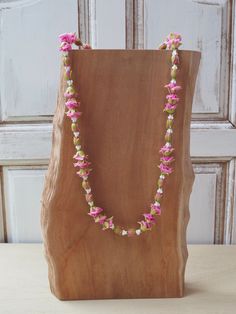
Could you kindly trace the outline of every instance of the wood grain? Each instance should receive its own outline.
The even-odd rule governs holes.
[[[194,175],[189,153],[190,123],[193,94],[201,54],[193,51],[180,51],[181,67],[178,76],[178,81],[183,88],[179,94],[181,99],[174,123],[175,171],[165,182],[162,214],[153,230],[134,238],[120,237],[109,231],[103,231],[87,214],[88,210],[81,186],[81,180],[75,173],[72,157],[74,153],[70,123],[65,115],[64,100],[63,96],[65,83],[62,75],[57,105],[53,123],[53,145],[42,198],[41,223],[43,233],[45,253],[49,269],[49,278],[51,290],[61,300],[84,299],[133,298],[180,297],[184,295],[184,274],[187,257],[186,228],[189,217],[188,203],[194,179]],[[155,193],[158,175],[159,150],[163,144],[166,116],[163,110],[166,92],[163,86],[170,81],[170,51],[144,50],[91,50],[91,51],[70,51],[75,84],[79,89],[82,110],[81,129],[82,145],[94,167],[90,179],[96,205],[104,208],[109,216],[114,216],[115,223],[128,227],[136,227],[142,213],[148,210]]]
[[[12,314],[24,314],[29,313],[40,314],[44,313],[51,314],[86,314],[90,313],[103,314],[116,314],[120,313],[135,314],[154,314],[158,313],[165,314],[189,314],[191,308],[191,314],[230,314],[235,312],[236,302],[236,245],[188,245],[189,257],[186,272],[186,297],[182,299],[151,299],[110,300],[74,301],[60,302],[49,293],[49,288],[47,280],[47,266],[43,257],[41,244],[22,244],[0,244],[0,305],[1,313]]]

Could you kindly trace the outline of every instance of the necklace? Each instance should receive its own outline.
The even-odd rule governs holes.
[[[81,49],[92,49],[89,44],[83,44],[81,40],[77,37],[75,33],[66,33],[59,36],[61,44],[59,49],[62,51],[65,77],[67,87],[64,94],[65,100],[65,106],[67,110],[65,113],[71,121],[71,128],[73,135],[73,141],[75,148],[75,154],[73,157],[75,160],[74,166],[78,169],[77,173],[82,180],[82,186],[85,191],[85,198],[89,208],[88,215],[92,217],[94,221],[102,226],[102,230],[112,230],[116,234],[122,236],[138,236],[143,233],[151,230],[156,221],[156,216],[161,216],[161,201],[163,197],[163,185],[165,180],[173,171],[171,164],[174,160],[173,153],[174,149],[171,143],[173,135],[173,126],[174,114],[179,100],[177,93],[182,87],[177,85],[176,79],[178,68],[180,63],[179,58],[178,49],[182,42],[181,35],[174,33],[170,33],[166,39],[159,47],[159,49],[168,49],[172,51],[171,57],[170,82],[164,86],[167,90],[166,100],[163,111],[167,113],[166,128],[166,132],[164,137],[165,143],[160,150],[160,163],[158,166],[160,170],[160,175],[158,179],[157,188],[153,203],[151,203],[149,212],[143,214],[144,219],[138,222],[140,228],[129,228],[127,229],[114,224],[113,217],[107,217],[103,208],[95,206],[91,187],[88,178],[92,169],[90,168],[91,162],[89,162],[88,157],[82,149],[80,141],[80,131],[78,122],[82,113],[79,111],[80,103],[78,95],[75,90],[72,78],[72,72],[70,60],[68,52],[72,49],[73,43]]]

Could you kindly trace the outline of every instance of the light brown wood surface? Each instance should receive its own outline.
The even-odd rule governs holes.
[[[46,177],[42,200],[41,220],[46,257],[48,262],[50,287],[53,293],[60,299],[66,300],[75,299],[136,298],[181,297],[184,293],[184,273],[187,256],[186,237],[186,228],[189,217],[188,204],[194,178],[189,152],[190,125],[192,101],[200,57],[200,53],[191,51],[180,51],[181,66],[177,80],[183,88],[179,95],[181,99],[175,117],[173,145],[175,150],[174,173],[168,177],[164,185],[164,197],[162,203],[162,214],[153,230],[134,238],[120,237],[109,231],[103,231],[87,214],[88,210],[81,186],[81,179],[76,175],[73,162],[74,149],[69,119],[65,116],[64,99],[63,95],[65,83],[62,75],[57,106],[53,123],[53,143],[49,167]],[[155,194],[159,173],[159,150],[164,143],[166,115],[163,111],[165,101],[166,91],[163,86],[170,81],[170,51],[124,50],[93,50],[89,51],[71,51],[71,55],[75,86],[79,88],[82,115],[81,122],[82,145],[92,164],[93,170],[90,179],[96,205],[104,208],[109,216],[114,216],[115,223],[127,227],[135,227],[143,212],[147,212]]]
[[[185,298],[159,299],[138,299],[116,300],[60,301],[51,294],[47,278],[47,265],[43,253],[43,249],[41,244],[0,244],[0,313],[9,314],[102,314],[180,314],[234,314],[236,306],[236,246],[208,245],[188,245],[189,255],[186,271]]]

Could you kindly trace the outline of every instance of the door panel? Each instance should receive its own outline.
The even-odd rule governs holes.
[[[43,183],[46,169],[45,167],[4,167],[3,175],[4,183],[5,207],[6,205],[7,210],[5,214],[6,216],[7,242],[37,242],[41,241],[40,218],[40,196],[42,192]]]
[[[146,48],[155,48],[160,41],[168,34],[174,30],[182,35],[184,43],[181,49],[200,50],[202,54],[198,78],[197,80],[195,97],[193,105],[193,119],[213,119],[224,120],[228,119],[228,106],[225,105],[228,95],[228,81],[229,65],[230,47],[229,43],[230,33],[230,12],[231,8],[230,1],[205,1],[185,0],[177,1],[169,0],[163,1],[147,0],[144,2],[145,16],[144,24],[145,28],[144,39]]]
[[[1,83],[1,120],[9,122],[12,121],[29,121],[48,120],[54,111],[55,105],[55,97],[59,74],[59,67],[60,55],[58,52],[58,34],[73,29],[77,29],[77,5],[76,1],[17,1],[8,8],[8,3],[2,4],[3,8],[1,11],[1,62],[0,75],[5,78]]]

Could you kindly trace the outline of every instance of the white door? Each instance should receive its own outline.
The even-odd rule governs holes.
[[[50,151],[51,135],[51,121],[55,108],[59,74],[58,34],[69,31],[78,31],[83,40],[92,44],[93,48],[154,49],[172,30],[181,33],[184,41],[183,49],[201,50],[202,56],[193,108],[193,115],[191,137],[191,153],[196,177],[190,201],[191,219],[188,228],[188,243],[236,243],[235,224],[235,205],[236,109],[235,87],[236,77],[236,42],[234,38],[235,22],[233,18],[235,14],[234,1],[226,0],[98,0],[40,0],[19,0],[17,1],[0,1],[1,19],[0,43],[1,53],[0,69],[1,77],[0,93],[1,97],[0,154],[2,188],[0,218],[0,236],[2,241],[15,242],[26,242],[41,241],[39,220],[40,200],[45,172]]]

